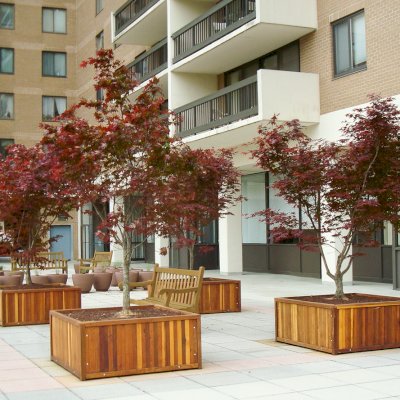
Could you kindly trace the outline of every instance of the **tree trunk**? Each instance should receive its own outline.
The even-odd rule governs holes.
[[[189,269],[192,270],[194,269],[194,244],[193,244],[189,246],[188,245],[189,262]]]
[[[131,238],[129,233],[125,232],[123,240],[123,299],[123,304],[122,315],[128,315],[132,314],[130,307],[130,300],[129,277],[129,272],[131,260],[132,249],[132,245]]]
[[[341,273],[339,273],[335,275],[335,279],[334,280],[336,287],[335,298],[340,299],[346,298],[345,297],[343,289],[343,277]]]

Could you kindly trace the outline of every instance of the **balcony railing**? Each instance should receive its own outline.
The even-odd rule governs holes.
[[[216,92],[208,96],[195,101],[182,107],[174,109],[179,121],[177,127],[177,135],[181,137],[186,137],[204,131],[221,126],[243,119],[259,114],[258,112],[257,76],[253,76]]]
[[[141,83],[154,76],[163,70],[167,67],[167,38],[165,38],[150,49],[135,59],[132,63],[128,65],[128,70],[137,81]]]
[[[115,37],[128,26],[132,23],[142,15],[149,9],[161,0],[131,0],[117,11],[115,15]]]
[[[223,0],[213,7],[206,13],[196,19],[172,35],[175,50],[174,57],[174,63],[197,51],[233,31],[256,17],[256,11],[255,0]]]

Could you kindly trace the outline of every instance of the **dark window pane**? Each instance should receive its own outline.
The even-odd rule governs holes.
[[[9,29],[14,29],[14,5],[10,4],[0,4],[0,28]]]

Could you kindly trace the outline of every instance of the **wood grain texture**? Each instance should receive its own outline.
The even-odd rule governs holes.
[[[376,301],[368,303],[357,303],[342,305],[334,305],[304,301],[294,298],[279,298],[275,299],[276,340],[287,343],[335,354],[400,347],[400,301],[395,301],[391,298],[387,298],[387,302],[377,301],[385,296],[369,296],[376,297]]]
[[[51,311],[51,359],[75,375],[81,380],[166,371],[197,368],[201,368],[201,334],[200,315],[182,312],[174,316],[164,316],[147,318],[117,319],[92,322],[79,322],[67,316],[61,311]],[[140,306],[140,308],[157,308],[157,306]]]
[[[236,312],[241,312],[241,283],[239,280],[235,280],[215,278],[203,278],[203,281],[200,299],[200,313],[204,314],[209,313]]]
[[[44,324],[49,323],[49,311],[58,309],[79,308],[81,305],[81,292],[79,288],[66,286],[60,286],[50,287],[46,288],[30,289],[20,289],[16,288],[0,289],[0,326],[6,326],[40,324]]]

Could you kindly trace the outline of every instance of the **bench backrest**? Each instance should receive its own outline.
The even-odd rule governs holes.
[[[113,252],[112,251],[106,252],[95,251],[94,255],[91,261],[91,266],[94,267],[106,267],[111,265],[112,256]]]
[[[31,269],[61,269],[65,272],[67,272],[67,261],[64,257],[64,253],[61,251],[59,252],[38,252],[35,260],[31,262]],[[23,256],[11,259],[12,270],[22,270],[26,269],[27,260]]]
[[[192,270],[172,268],[165,268],[159,267],[156,263],[154,270],[153,279],[149,289],[149,297],[160,298],[160,291],[163,289],[197,289],[187,293],[172,293],[170,306],[173,307],[174,304],[184,306],[192,309],[196,312],[199,308],[201,291],[204,272],[204,267],[200,267],[199,270]]]

